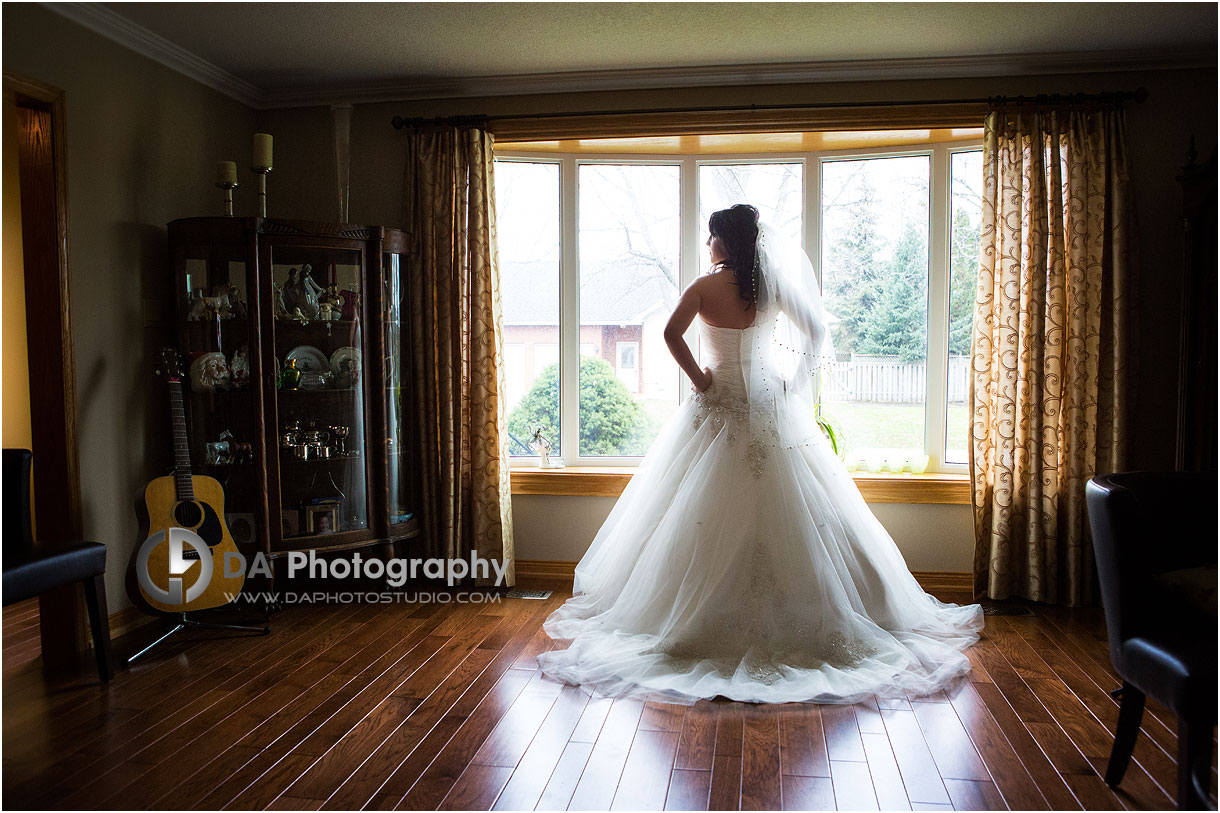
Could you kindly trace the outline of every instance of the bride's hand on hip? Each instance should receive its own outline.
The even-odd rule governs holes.
[[[703,380],[693,382],[693,389],[698,393],[705,392],[711,385],[713,380],[710,368],[705,367],[703,370]]]

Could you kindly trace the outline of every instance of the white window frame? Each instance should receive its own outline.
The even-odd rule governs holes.
[[[641,457],[579,456],[579,394],[577,385],[579,365],[579,223],[578,166],[590,164],[670,165],[680,167],[680,291],[690,285],[699,275],[699,238],[706,226],[687,222],[698,214],[698,166],[706,165],[781,163],[803,163],[803,243],[819,282],[821,278],[820,223],[822,165],[829,161],[908,156],[930,156],[927,390],[925,394],[924,439],[929,473],[967,473],[968,465],[944,462],[947,427],[948,315],[951,233],[951,154],[981,149],[981,139],[925,145],[783,153],[734,153],[709,155],[599,154],[544,154],[496,149],[495,158],[504,160],[556,164],[560,166],[560,438],[566,464],[578,466],[637,466]],[[529,469],[535,462],[530,457],[515,457],[509,466]],[[680,403],[689,396],[689,381],[681,370]],[[693,323],[685,337],[693,348],[698,337]]]

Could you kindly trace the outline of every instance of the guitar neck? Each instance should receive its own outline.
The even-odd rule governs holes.
[[[170,385],[171,401],[171,415],[174,439],[174,474],[177,497],[179,501],[190,501],[194,499],[193,486],[181,385],[181,381],[172,381]]]

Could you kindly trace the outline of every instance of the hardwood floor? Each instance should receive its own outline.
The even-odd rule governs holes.
[[[73,680],[46,679],[37,660],[9,657],[28,628],[22,615],[4,613],[3,803],[6,808],[537,809],[944,809],[1167,809],[1174,805],[1176,719],[1151,703],[1127,778],[1116,793],[1101,781],[1119,708],[1108,692],[1120,684],[1110,669],[1100,611],[1035,606],[1035,617],[988,616],[982,641],[968,652],[975,670],[948,690],[929,697],[875,698],[853,706],[793,704],[765,706],[715,700],[688,706],[593,698],[541,676],[534,658],[550,646],[540,623],[568,594],[559,589],[547,600],[504,599],[494,604],[296,605],[275,616],[268,638],[196,632],[177,639],[102,687],[85,664]]]
[[[39,659],[41,655],[41,647],[39,623],[40,615],[39,598],[32,598],[3,608],[3,666],[5,674],[22,668]]]

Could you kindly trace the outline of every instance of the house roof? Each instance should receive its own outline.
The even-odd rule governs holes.
[[[611,324],[640,325],[650,313],[658,308],[671,309],[676,304],[678,293],[674,286],[658,273],[639,267],[603,266],[581,276],[580,313],[582,323],[605,325]],[[552,262],[531,262],[523,263],[503,262],[500,269],[503,313],[505,325],[535,325],[556,324],[559,312],[559,282],[556,264]]]

